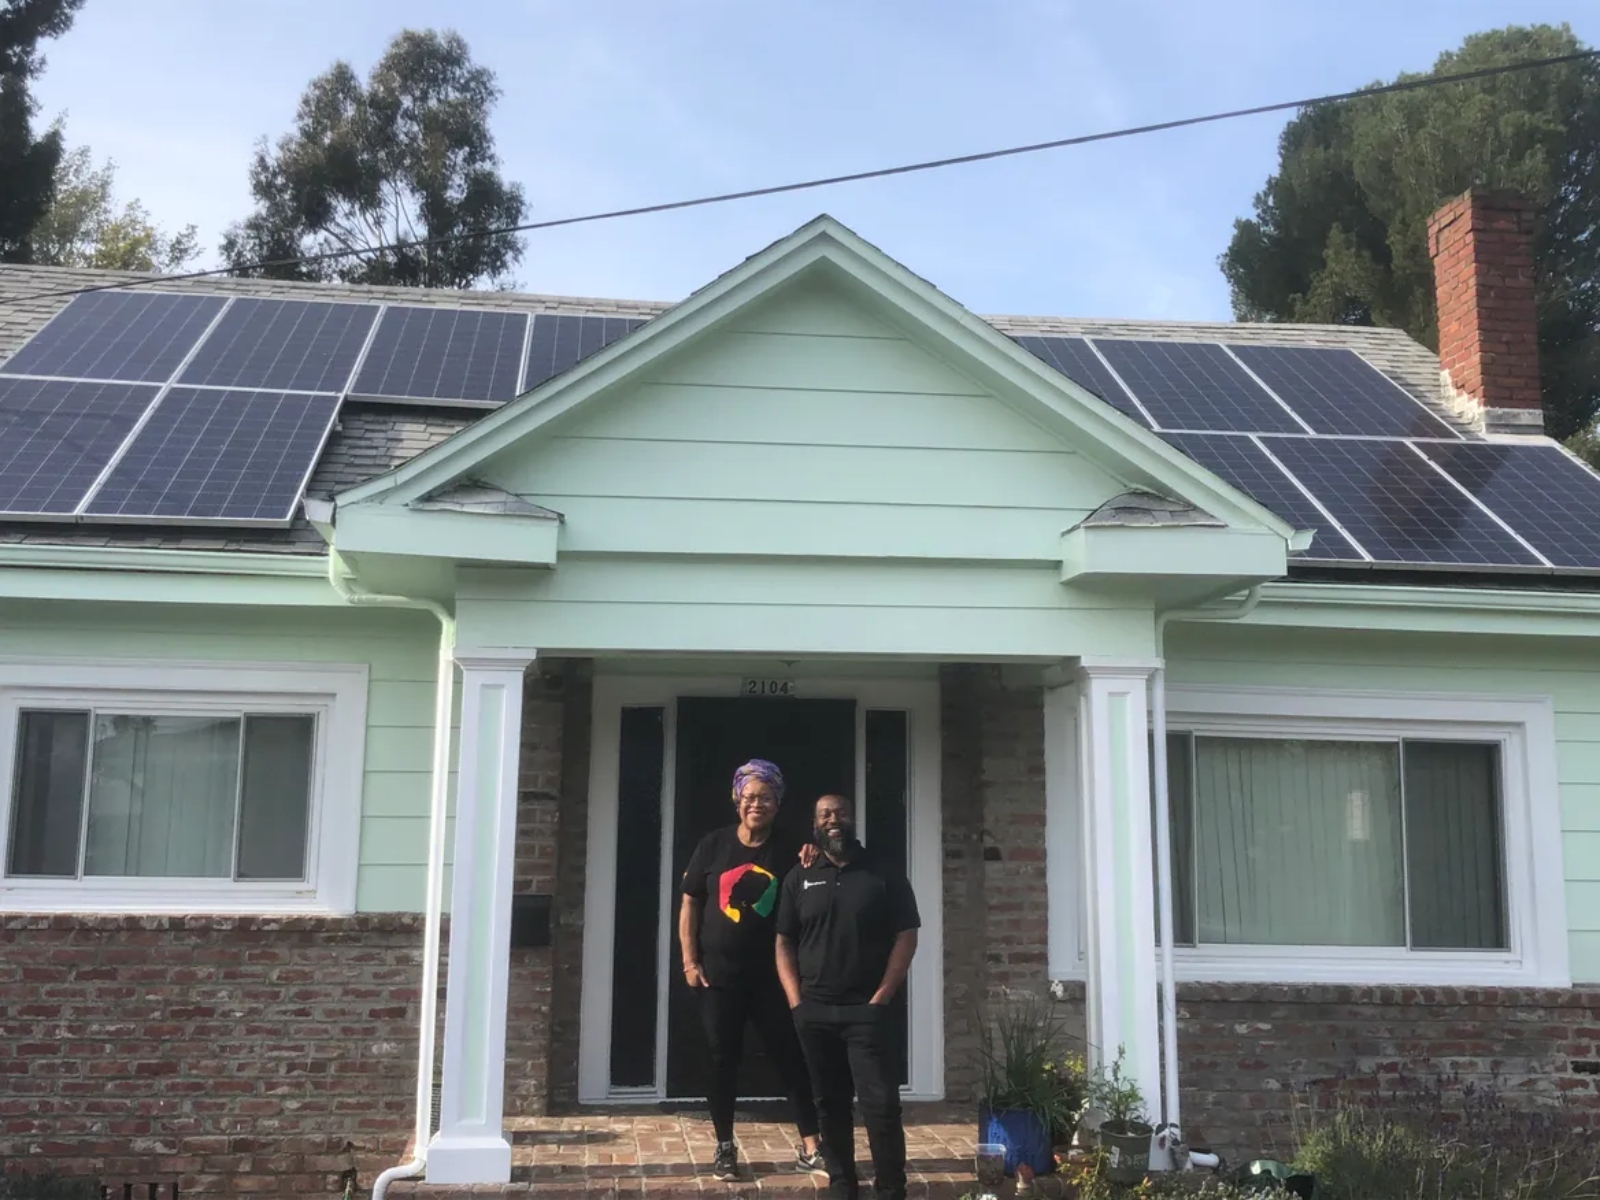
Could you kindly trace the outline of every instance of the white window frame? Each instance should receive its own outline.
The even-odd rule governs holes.
[[[0,664],[0,912],[186,914],[349,914],[355,912],[369,669],[361,664],[279,664],[143,661],[98,662],[7,658]],[[7,875],[17,766],[16,758],[20,711],[38,709],[95,709],[119,713],[203,715],[238,715],[252,712],[299,713],[317,717],[307,824],[306,878],[302,881],[235,881],[230,879],[106,877],[51,879]]]
[[[1550,698],[1390,692],[1325,692],[1297,689],[1184,686],[1168,688],[1167,731],[1243,737],[1367,740],[1457,740],[1498,745],[1500,763],[1505,897],[1509,950],[1491,951],[1356,947],[1175,946],[1177,977],[1190,981],[1339,983],[1456,986],[1570,987],[1554,713]]]

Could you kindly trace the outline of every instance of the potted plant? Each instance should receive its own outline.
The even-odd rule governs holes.
[[[1055,1135],[1073,1126],[1084,1099],[1085,1079],[1079,1061],[1065,1052],[1066,1037],[1050,1003],[1034,996],[1005,1003],[992,1022],[985,1022],[981,1038],[983,1080],[978,1133],[978,1143],[1005,1146],[1005,1173],[1014,1176],[1023,1165],[1036,1175],[1053,1173]]]
[[[1107,1177],[1113,1183],[1135,1183],[1142,1179],[1148,1169],[1152,1127],[1149,1123],[1144,1100],[1137,1083],[1123,1075],[1124,1052],[1120,1047],[1115,1060],[1095,1074],[1089,1085],[1089,1102],[1103,1117],[1097,1131],[1097,1140],[1107,1157]]]

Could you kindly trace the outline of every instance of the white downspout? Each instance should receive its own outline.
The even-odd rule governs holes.
[[[333,548],[330,528],[323,535],[330,542],[328,576],[331,586],[349,604],[415,608],[431,612],[440,623],[435,701],[425,905],[419,1041],[415,1103],[416,1108],[413,1158],[380,1173],[373,1186],[371,1200],[383,1200],[391,1182],[421,1176],[425,1170],[428,1141],[430,1137],[442,916],[442,883],[446,832],[455,664],[454,659],[455,619],[442,605],[430,600],[366,592],[344,574],[342,560]]]
[[[1171,842],[1168,778],[1164,632],[1168,621],[1237,620],[1246,616],[1259,604],[1261,585],[1252,586],[1239,604],[1225,608],[1170,610],[1155,616],[1155,646],[1158,665],[1151,678],[1151,719],[1157,848],[1157,876],[1162,1006],[1161,1020],[1163,1069],[1162,1125],[1181,1130],[1177,1049],[1177,1011],[1175,985]]]

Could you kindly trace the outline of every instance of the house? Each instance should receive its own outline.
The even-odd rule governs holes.
[[[1507,198],[1470,192],[1434,218],[1443,355],[1383,329],[979,318],[830,218],[812,221],[673,306],[215,280],[119,289],[128,276],[15,267],[0,275],[0,753],[12,784],[0,796],[0,1154],[108,1171],[175,1169],[203,1185],[310,1192],[351,1164],[363,1177],[404,1159],[419,1111],[430,1183],[500,1182],[511,1166],[503,1119],[552,1107],[643,1104],[694,1094],[698,1062],[671,956],[672,881],[697,833],[721,820],[729,766],[756,752],[783,762],[797,797],[838,789],[859,797],[865,838],[903,857],[925,920],[904,1014],[908,1098],[971,1100],[980,1014],[1009,990],[1053,987],[1099,1054],[1120,1049],[1152,1107],[1229,1152],[1247,1149],[1298,1087],[1419,1060],[1598,1110],[1594,1009],[1600,989],[1600,480],[1540,434],[1528,214]],[[436,947],[446,959],[435,1046]]]

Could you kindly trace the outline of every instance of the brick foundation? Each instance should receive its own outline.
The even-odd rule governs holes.
[[[0,916],[0,1162],[108,1178],[177,1179],[184,1192],[338,1194],[343,1172],[353,1168],[364,1185],[405,1150],[413,1118],[422,918],[396,915],[344,918]]]

